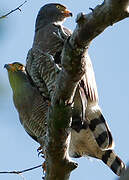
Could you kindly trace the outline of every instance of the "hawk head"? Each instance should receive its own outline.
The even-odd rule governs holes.
[[[72,14],[65,6],[58,3],[49,3],[51,4],[47,4],[42,7],[39,12],[37,16],[35,28],[36,31],[40,28],[45,26],[46,25],[50,23],[58,23],[56,24],[60,23],[59,24],[64,22],[64,21],[67,17],[71,17],[72,15]]]

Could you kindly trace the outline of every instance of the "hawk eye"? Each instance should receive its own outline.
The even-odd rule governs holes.
[[[21,70],[23,70],[23,66],[19,64],[14,64],[14,68],[16,71]]]
[[[19,65],[17,67],[18,70],[22,70],[23,68],[23,66]]]
[[[56,8],[62,11],[65,10],[65,7],[58,5],[56,5]]]
[[[56,5],[56,8],[61,9],[60,5]]]

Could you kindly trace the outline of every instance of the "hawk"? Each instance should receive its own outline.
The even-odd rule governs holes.
[[[44,139],[46,134],[46,130],[48,105],[43,97],[40,93],[38,89],[34,85],[30,78],[27,74],[25,70],[25,68],[22,64],[18,62],[15,62],[11,64],[6,64],[5,66],[6,70],[7,68],[9,81],[13,92],[13,98],[14,104],[19,114],[19,118],[21,123],[28,134],[35,140],[44,148]],[[71,136],[69,148],[69,153],[71,157],[76,157],[89,156],[102,160],[106,165],[110,167],[113,172],[118,175],[122,173],[125,168],[125,166],[121,159],[117,156],[113,150],[109,149],[102,150],[100,146],[97,143],[92,132],[87,123],[87,121],[85,121],[79,133],[78,131],[77,131],[72,128],[71,129]]]
[[[5,64],[5,66],[3,66],[7,69],[8,73],[8,76],[11,87],[13,91],[13,101],[16,108],[19,114],[19,118],[21,123],[28,134],[36,141],[40,143],[43,143],[43,137],[45,136],[46,120],[47,116],[48,104],[40,94],[39,90],[34,85],[30,78],[26,73],[25,68],[21,63],[15,62],[11,64]],[[42,140],[41,138],[42,136]]]
[[[71,35],[71,31],[63,26],[62,24],[67,17],[71,17],[72,13],[63,5],[56,3],[50,3],[42,7],[39,12],[36,19],[35,30],[34,42],[33,43],[32,48],[29,52],[27,57],[26,70],[28,74],[31,78],[36,86],[37,86],[39,90],[46,99],[50,100],[55,89],[54,89],[59,70],[60,69],[56,66],[61,64],[61,54],[65,40]],[[74,102],[73,118],[72,127],[80,133],[82,126],[83,122],[82,122],[80,126],[80,121],[85,121],[86,120],[89,125],[89,127],[92,131],[96,140],[97,144],[103,149],[113,148],[113,139],[109,128],[101,112],[101,110],[98,104],[98,96],[95,78],[93,69],[91,61],[89,57],[86,57],[86,68],[85,66],[86,71],[82,79],[79,83],[75,97]],[[51,57],[47,58],[43,53],[47,53]]]

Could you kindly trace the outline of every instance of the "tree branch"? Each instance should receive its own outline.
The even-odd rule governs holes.
[[[23,3],[13,10],[12,10],[6,14],[2,16],[0,16],[0,19],[2,19],[6,17],[14,12],[18,10],[21,11],[20,7],[22,7],[27,1],[27,0],[23,2]]]
[[[55,91],[52,98],[51,105],[49,108],[48,119],[48,129],[45,146],[46,148],[46,173],[45,180],[68,180],[70,175],[71,171],[77,167],[77,164],[73,162],[69,159],[68,150],[70,134],[70,128],[72,116],[72,107],[73,99],[78,83],[81,79],[86,70],[86,66],[88,55],[88,48],[91,41],[98,35],[103,32],[105,28],[129,16],[129,13],[127,7],[129,4],[129,0],[105,0],[102,4],[98,6],[90,13],[86,15],[82,14],[82,13],[78,15],[77,20],[76,19],[77,24],[76,28],[70,38],[68,38],[64,46],[62,53],[62,60],[61,58],[62,69],[58,75],[56,84]]]
[[[127,0],[104,0],[104,2],[100,5],[99,5],[94,9],[93,9],[91,13],[87,14],[86,15],[82,13],[78,14],[76,21],[77,23],[76,29],[74,31],[70,39],[70,43],[72,47],[80,48],[83,47],[88,47],[91,41],[97,36],[105,30],[108,26],[112,25],[117,22],[128,17],[129,17],[129,1]]]
[[[74,95],[78,82],[83,75],[85,71],[84,67],[85,61],[84,57],[83,59],[84,52],[80,53],[78,53],[69,47],[69,43],[67,42],[66,41],[64,50],[62,56],[63,57],[62,62],[62,67],[63,65],[61,72],[60,72],[57,80],[55,93],[52,100],[51,105],[49,109],[48,132],[48,137],[46,145],[46,156],[47,154],[46,163],[47,170],[46,173],[46,180],[68,180],[70,175],[71,171],[77,167],[77,164],[73,162],[69,159],[68,151],[68,147],[70,138],[70,128],[72,113],[72,104]]]
[[[42,167],[42,165],[40,165],[30,168],[18,171],[0,171],[0,174],[19,174],[29,171],[36,169],[40,167]]]

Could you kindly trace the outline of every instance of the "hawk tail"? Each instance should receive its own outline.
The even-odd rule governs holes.
[[[126,167],[123,161],[115,154],[113,150],[106,150],[102,156],[102,160],[108,167],[109,165],[109,167],[115,174],[119,176],[124,172]]]
[[[98,145],[101,149],[106,149],[111,148],[109,149],[113,148],[114,144],[114,142],[109,128],[103,116],[100,111],[97,112],[92,112],[93,114],[95,113],[96,115],[96,117],[88,121],[89,125],[89,127],[94,135],[95,138]],[[99,116],[96,114],[99,112]]]
[[[87,92],[85,86],[85,84],[82,80],[81,83],[79,85],[79,89],[82,105],[82,119],[88,123],[89,127],[93,134],[99,147],[103,150],[104,149],[112,148],[114,144],[112,136],[109,128],[101,112],[101,110],[98,104],[98,102],[96,98],[95,97],[97,96],[93,96],[94,93],[92,93],[92,98],[90,99],[89,100],[90,95],[87,96]]]

